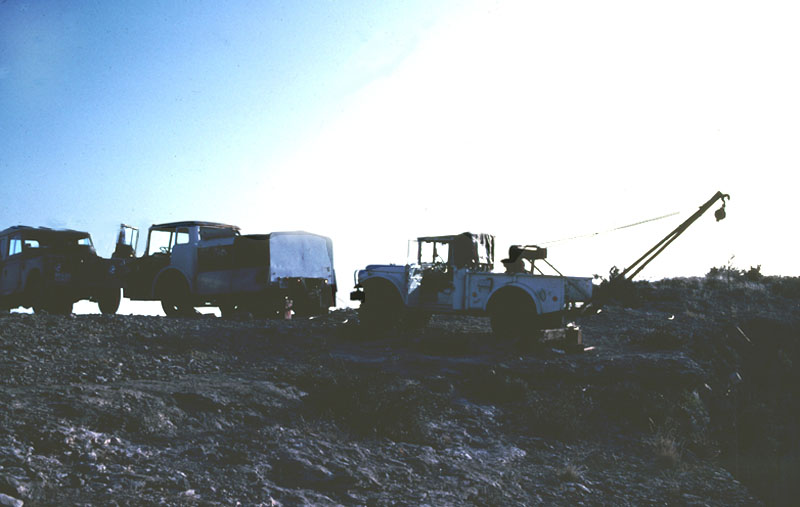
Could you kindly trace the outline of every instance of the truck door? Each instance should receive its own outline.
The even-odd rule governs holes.
[[[418,290],[420,307],[434,310],[439,309],[453,309],[454,293],[454,266],[449,263],[450,242],[446,240],[436,240],[420,242],[419,253],[421,276]]]
[[[187,227],[178,227],[172,236],[169,249],[170,253],[170,265],[177,268],[189,277],[190,282],[194,287],[196,276],[196,248],[191,244],[190,231]]]
[[[115,249],[112,255],[112,258],[134,258],[136,250],[138,244],[139,232],[137,228],[123,224],[121,224]]]
[[[170,250],[172,242],[173,231],[164,229],[150,229],[145,254],[139,258],[134,258],[129,262],[125,277],[124,290],[126,298],[140,300],[147,300],[153,297],[152,291],[155,277],[158,272],[170,263]]]

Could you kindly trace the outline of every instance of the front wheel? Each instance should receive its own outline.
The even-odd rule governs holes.
[[[188,286],[184,283],[174,282],[164,288],[161,298],[161,302],[162,308],[165,314],[170,317],[182,317],[194,315],[194,309],[190,302],[190,296]]]
[[[399,293],[394,287],[387,284],[378,284],[374,283],[364,287],[364,298],[359,309],[359,317],[361,324],[373,331],[385,331],[394,327],[399,321],[403,313],[403,303]]]

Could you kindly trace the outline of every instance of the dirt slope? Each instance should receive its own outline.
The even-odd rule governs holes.
[[[644,504],[751,505],[764,499],[777,504],[795,487],[781,476],[797,470],[797,452],[784,444],[792,437],[792,403],[797,404],[796,390],[762,399],[784,375],[797,375],[797,298],[766,284],[710,287],[706,280],[678,280],[638,286],[632,308],[616,304],[578,322],[594,351],[577,356],[494,339],[484,318],[436,318],[426,330],[369,337],[358,325],[355,311],[338,311],[318,320],[276,321],[85,316],[7,315],[0,318],[0,489],[0,505],[134,505],[143,504],[230,505],[360,505],[640,505]],[[754,475],[773,459],[778,463],[766,479]],[[757,378],[756,372],[772,372],[773,377]]]

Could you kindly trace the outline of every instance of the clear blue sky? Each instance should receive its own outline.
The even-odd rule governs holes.
[[[6,182],[2,190],[2,217],[17,220],[83,226],[95,223],[98,213],[113,221],[149,218],[161,222],[166,211],[219,215],[237,192],[246,192],[287,155],[296,149],[360,87],[389,71],[413,49],[420,34],[446,12],[447,4],[431,9],[426,2],[405,2],[389,8],[374,2],[108,2],[12,1],[0,3],[0,168]]]
[[[785,232],[793,207],[800,153],[800,85],[798,9],[792,2],[735,3],[679,1],[656,5],[639,2],[439,1],[86,2],[5,0],[0,9],[0,227],[21,223],[89,230],[101,254],[110,255],[119,221],[145,227],[157,221],[200,219],[236,223],[249,232],[302,229],[333,236],[341,288],[348,291],[351,271],[367,263],[403,261],[410,236],[477,230],[496,233],[500,245],[541,242],[602,230],[673,211],[685,212],[681,217],[595,238],[554,245],[549,254],[555,265],[574,275],[606,274],[611,265],[626,265],[719,189],[732,194],[728,220],[716,225],[709,214],[642,274],[651,277],[699,275],[730,260],[741,268],[760,263],[766,273],[800,275],[792,253],[798,241]]]

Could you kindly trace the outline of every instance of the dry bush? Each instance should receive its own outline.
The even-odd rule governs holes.
[[[656,463],[661,466],[667,468],[673,468],[680,462],[681,456],[681,450],[679,445],[673,437],[668,434],[661,433],[652,438],[651,444],[654,452]]]
[[[586,471],[585,467],[576,465],[568,462],[565,466],[558,469],[557,474],[558,479],[562,482],[581,482],[584,480],[583,475]]]

